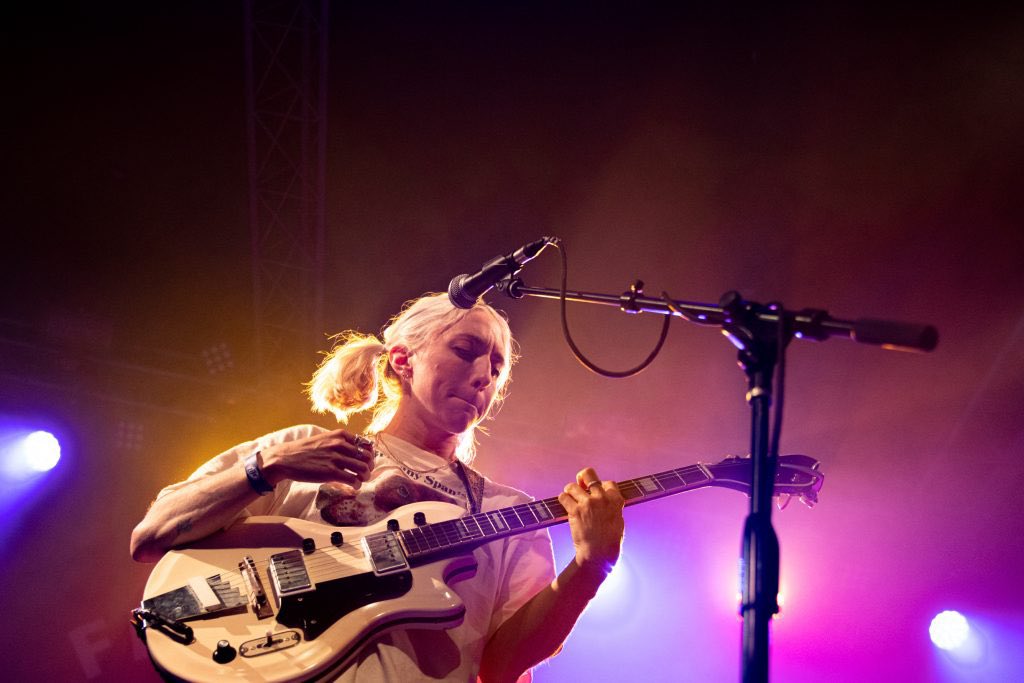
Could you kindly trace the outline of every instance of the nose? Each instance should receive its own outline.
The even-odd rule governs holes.
[[[482,390],[488,387],[493,380],[492,371],[492,367],[490,359],[485,355],[476,359],[473,365],[472,380],[472,386],[477,390]]]

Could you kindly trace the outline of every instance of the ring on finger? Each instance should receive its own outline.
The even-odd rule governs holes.
[[[593,480],[593,481],[586,483],[585,487],[588,492],[594,487],[601,487],[601,480]]]

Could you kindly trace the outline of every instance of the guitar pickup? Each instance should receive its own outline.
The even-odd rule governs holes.
[[[254,561],[251,556],[246,556],[239,564],[239,570],[247,589],[249,602],[257,618],[261,619],[273,616],[273,612],[268,599]]]
[[[383,575],[405,570],[409,568],[408,560],[402,550],[397,535],[390,531],[386,531],[367,535],[362,538],[362,544],[376,575]]]
[[[315,590],[309,575],[302,551],[292,550],[270,556],[269,573],[278,608],[280,608],[282,599]]]

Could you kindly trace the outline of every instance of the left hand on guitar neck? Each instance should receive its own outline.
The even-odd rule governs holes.
[[[569,515],[569,523],[576,554],[576,562],[580,569],[595,576],[599,580],[603,579],[612,569],[619,556],[624,528],[623,514],[624,500],[615,482],[601,481],[594,469],[589,467],[578,472],[576,482],[568,484],[558,498]]]

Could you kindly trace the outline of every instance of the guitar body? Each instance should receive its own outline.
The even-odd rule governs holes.
[[[156,565],[145,587],[144,600],[167,593],[195,579],[221,574],[236,577],[232,584],[241,586],[238,562],[250,556],[275,614],[259,619],[252,606],[205,615],[188,621],[195,639],[186,645],[158,628],[146,629],[146,643],[155,666],[168,677],[193,681],[252,680],[278,681],[313,680],[337,676],[372,639],[395,628],[447,629],[462,623],[466,608],[448,584],[474,575],[477,565],[470,552],[384,576],[375,575],[361,543],[363,536],[387,530],[387,520],[396,519],[402,528],[414,527],[413,514],[422,511],[431,522],[456,519],[465,513],[460,507],[438,501],[402,507],[384,520],[367,527],[339,528],[298,519],[279,517],[250,517],[186,549],[169,551]],[[315,540],[316,553],[304,557],[315,590],[284,600],[279,610],[270,592],[271,578],[267,571],[270,556],[299,548],[307,537]],[[219,641],[227,641],[238,654],[225,664],[214,660]],[[331,532],[343,533],[342,546],[331,545]]]

